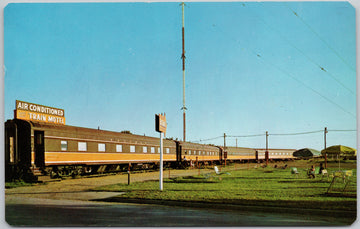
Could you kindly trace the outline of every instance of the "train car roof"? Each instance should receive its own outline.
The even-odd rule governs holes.
[[[219,147],[215,145],[205,144],[195,143],[191,142],[177,141],[178,142],[182,145],[193,146],[197,146],[210,147],[214,147],[218,148]]]
[[[104,135],[108,135],[125,136],[131,138],[143,138],[155,140],[159,140],[159,138],[149,136],[132,134],[133,133],[127,133],[112,131],[107,130],[95,129],[84,127],[80,127],[68,125],[60,125],[44,123],[34,121],[30,121],[20,120],[26,122],[27,122],[35,129],[45,129],[59,131],[80,132],[85,132],[91,134],[98,134],[100,133]],[[169,141],[165,139],[164,139],[164,141]]]

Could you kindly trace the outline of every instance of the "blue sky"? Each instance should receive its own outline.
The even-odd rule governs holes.
[[[328,129],[327,146],[339,144],[356,147],[356,132],[335,130],[356,130],[356,64],[355,9],[347,2],[265,2],[201,3],[189,2],[185,8],[186,91],[187,123],[187,141],[195,141],[219,137],[225,133],[231,136],[263,134],[257,137],[227,137],[227,145],[236,145],[236,138],[240,147],[265,148],[265,131],[269,132],[269,148],[301,148],[308,147],[320,150],[324,147],[323,133],[319,132],[305,135],[278,136],[273,134],[298,133]],[[182,139],[182,111],[181,8],[177,2],[167,3],[124,3],[10,4],[4,9],[4,51],[6,71],[4,81],[4,120],[13,118],[15,99],[65,109],[66,124],[114,131],[129,130],[133,133],[158,137],[154,127],[154,114],[166,112],[168,128],[166,137]],[[223,145],[223,137],[201,142]]]

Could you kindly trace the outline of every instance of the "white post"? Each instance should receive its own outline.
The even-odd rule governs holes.
[[[163,134],[164,133],[160,132],[160,177],[159,179],[160,191],[164,190],[163,189]]]

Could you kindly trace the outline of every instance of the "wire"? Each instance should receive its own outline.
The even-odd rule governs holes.
[[[255,54],[260,58],[266,63],[282,72],[286,75],[293,79],[318,95],[327,101],[331,103],[339,108],[350,115],[354,118],[356,118],[356,115],[348,111],[340,105],[323,95],[319,92],[306,84],[297,78],[291,75],[291,74],[277,66],[271,63],[267,63],[259,54]]]
[[[346,86],[332,74],[327,70],[311,58],[307,55],[305,53],[292,43],[277,30],[272,27],[264,20],[261,17],[257,16],[257,18],[261,20],[269,29],[274,31],[284,40],[300,53],[321,70],[327,74],[340,85],[351,93],[355,95],[354,91],[353,91],[349,88]]]
[[[304,25],[305,25],[321,40],[330,50],[334,52],[337,57],[344,63],[354,72],[356,72],[356,70],[341,57],[336,50],[331,47],[314,29],[301,17],[286,3],[284,3],[287,8],[291,10],[294,15],[302,21]]]
[[[314,130],[316,131],[312,131],[293,133],[278,133],[274,134],[268,133],[268,136],[286,136],[301,135],[319,133],[324,132],[324,130]],[[225,136],[226,137],[230,137],[234,138],[234,137],[238,138],[245,137],[255,137],[264,136],[267,134],[254,134],[250,135],[225,135]],[[201,139],[198,141],[193,141],[196,143],[204,141],[208,141],[217,139],[221,138],[225,137],[224,136],[217,136],[219,137],[217,137],[206,139],[201,140]],[[358,130],[332,130],[327,129],[327,132],[353,132]]]
[[[263,136],[266,134],[255,134],[253,135],[242,135],[236,136],[230,135],[226,135],[226,137],[254,137]]]
[[[207,139],[201,139],[198,141],[195,142],[208,141],[213,140],[224,137],[222,136],[218,136],[220,137],[216,137]]]
[[[340,132],[345,132],[358,131],[356,130],[329,130],[327,131]]]
[[[316,131],[303,132],[297,133],[293,133],[279,134],[268,134],[271,135],[277,136],[292,135],[297,135],[310,134],[315,133],[324,132],[324,130],[320,130]]]
[[[269,63],[266,62],[260,54],[256,52],[252,49],[248,48],[245,47],[247,46],[243,46],[243,49],[246,49],[253,53],[257,57],[262,59],[264,63],[266,63],[271,66],[277,69],[282,72],[289,77],[293,79],[315,93],[330,103],[336,106],[343,111],[351,116],[356,119],[356,115],[348,111],[343,107],[330,99],[323,95],[319,92],[306,84],[297,78],[293,76],[289,73],[277,66],[269,62]],[[324,72],[325,70],[325,69],[320,66],[321,67]],[[237,42],[238,41],[233,38],[236,42],[237,44]],[[221,30],[220,27],[217,27],[217,28]],[[224,34],[225,34],[223,31],[221,32]]]

